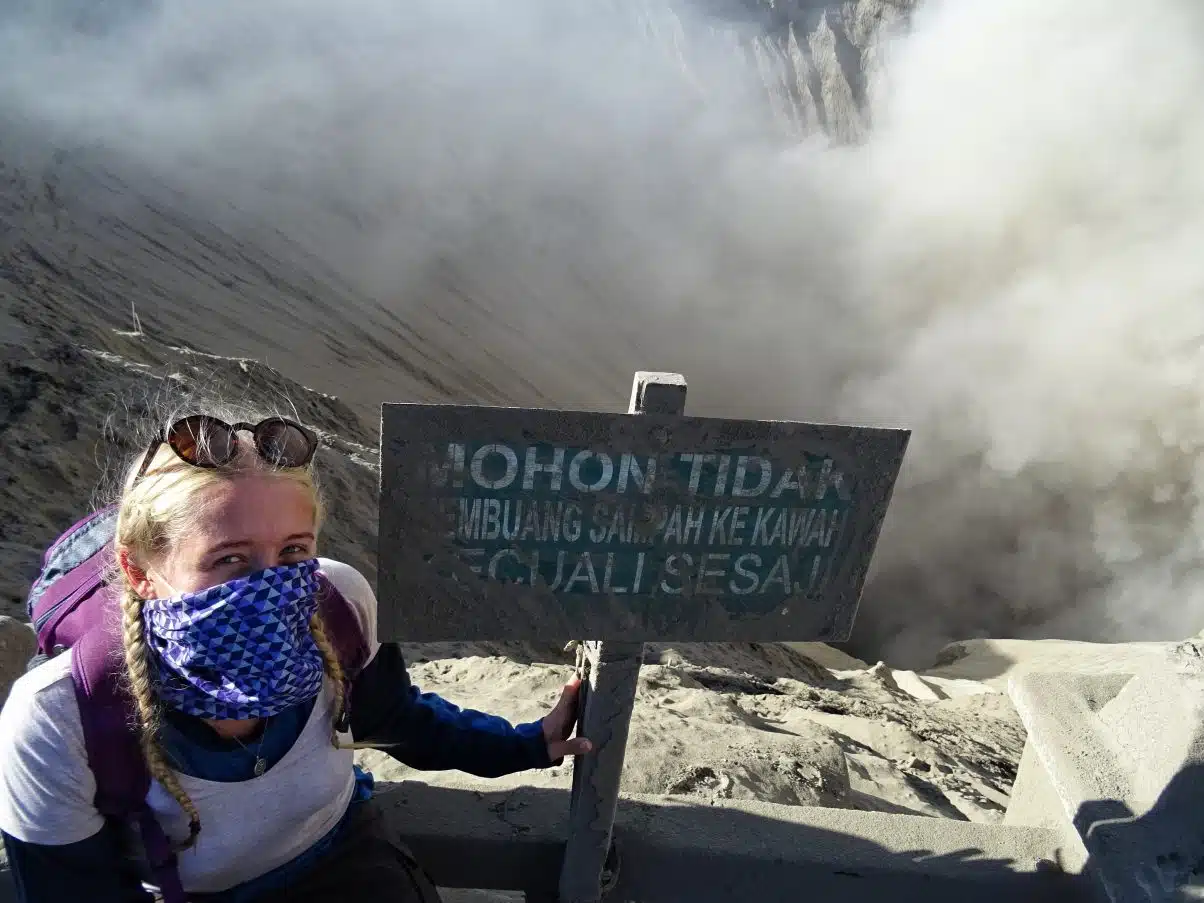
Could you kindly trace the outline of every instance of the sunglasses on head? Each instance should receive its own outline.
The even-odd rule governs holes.
[[[190,465],[205,468],[218,468],[233,462],[239,451],[239,432],[246,431],[252,434],[257,453],[272,466],[284,468],[299,468],[310,464],[316,452],[318,441],[314,435],[299,424],[284,418],[268,418],[256,424],[241,422],[229,424],[217,418],[205,415],[194,415],[176,421],[152,442],[145,455],[135,481],[145,475],[160,446],[166,443],[181,460]]]

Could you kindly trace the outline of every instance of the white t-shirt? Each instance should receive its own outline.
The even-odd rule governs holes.
[[[354,789],[353,751],[335,748],[330,741],[333,697],[328,680],[304,729],[287,754],[262,776],[238,783],[211,782],[180,774],[180,782],[200,812],[202,829],[195,846],[179,855],[179,872],[185,891],[214,892],[233,887],[291,861],[328,833],[343,816]],[[58,655],[19,678],[0,714],[0,829],[21,841],[47,845],[65,845],[89,838],[101,829],[105,820],[94,805],[96,781],[88,765],[69,655]],[[376,599],[366,579],[352,566],[321,558],[320,567],[355,610],[372,657],[379,647],[376,631]],[[172,796],[155,780],[146,798],[168,836],[175,841],[187,837],[189,819]],[[342,734],[339,739],[348,744],[351,735]]]

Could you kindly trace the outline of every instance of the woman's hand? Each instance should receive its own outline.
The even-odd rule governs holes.
[[[586,754],[592,750],[592,743],[585,737],[568,738],[575,726],[581,681],[580,677],[574,676],[564,687],[559,700],[551,712],[542,719],[542,728],[550,759],[554,762],[566,757]]]

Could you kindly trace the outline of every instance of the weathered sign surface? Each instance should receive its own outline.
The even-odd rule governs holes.
[[[851,630],[860,591],[910,433],[900,430],[655,415],[637,415],[444,405],[391,404],[383,406],[379,570],[381,639],[429,640],[588,637],[602,639],[724,641],[843,640]]]

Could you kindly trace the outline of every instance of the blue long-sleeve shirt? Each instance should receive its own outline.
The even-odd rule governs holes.
[[[383,749],[407,766],[422,770],[458,770],[487,778],[555,764],[549,759],[540,721],[514,726],[501,717],[459,708],[433,693],[423,693],[411,683],[398,646],[387,642],[353,683],[351,691],[351,731],[356,740],[390,744]],[[21,903],[56,903],[67,900],[86,900],[90,903],[151,903],[132,863],[127,864],[117,825],[108,824],[94,836],[62,847],[27,843],[2,834]],[[246,746],[222,739],[198,720],[166,714],[160,741],[174,769],[208,781],[233,782],[251,779],[256,758],[263,757],[270,768],[288,752],[306,724],[314,704],[312,700],[273,717],[261,738]],[[282,885],[336,842],[345,820],[298,859],[232,890],[200,898],[210,903],[248,903],[266,891]],[[362,773],[352,807],[370,793],[371,777]]]

